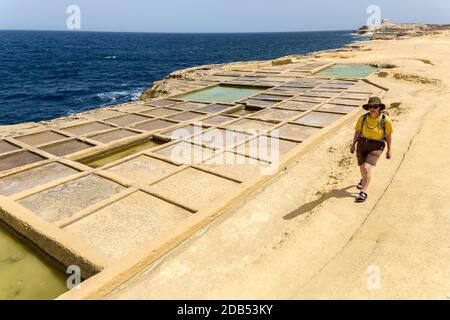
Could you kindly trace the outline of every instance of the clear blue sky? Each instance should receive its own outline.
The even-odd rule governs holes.
[[[150,32],[240,32],[338,30],[354,29],[365,24],[367,19],[366,8],[373,3],[381,7],[382,18],[387,18],[394,22],[450,23],[450,0],[311,0],[307,1],[297,0],[120,0],[0,0],[0,29],[51,30],[66,30],[66,9],[70,4],[78,5],[82,11],[81,24],[82,31],[127,31]]]

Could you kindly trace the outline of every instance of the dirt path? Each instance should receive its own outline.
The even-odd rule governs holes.
[[[449,144],[442,132],[450,132],[450,114],[447,103],[441,101],[425,118],[423,126],[413,138],[410,145],[392,179],[362,225],[339,252],[317,273],[305,284],[297,288],[291,297],[297,298],[360,298],[446,299],[450,294],[450,232],[450,200],[448,190],[450,190]]]
[[[296,288],[292,295],[293,298],[339,298],[436,299],[450,299],[450,201],[449,197],[450,183],[450,170],[448,137],[450,137],[450,111],[445,100],[437,105],[426,117],[422,127],[412,141],[392,179],[362,225],[338,253],[317,273],[305,284]]]

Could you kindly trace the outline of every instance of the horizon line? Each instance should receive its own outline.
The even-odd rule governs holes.
[[[191,32],[173,31],[110,31],[88,30],[65,30],[57,29],[59,30],[43,29],[0,29],[0,32],[5,31],[15,31],[38,32],[58,32],[81,33],[135,33],[158,34],[251,34],[274,33],[293,33],[320,32],[343,31],[354,31],[358,29],[336,29],[314,30],[292,31],[229,31],[207,32],[201,32],[195,31]]]

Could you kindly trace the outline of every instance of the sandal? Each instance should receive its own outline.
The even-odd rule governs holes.
[[[361,191],[356,199],[356,202],[365,202],[368,196],[367,193]]]
[[[360,181],[356,187],[357,187],[357,189],[361,190],[363,187],[363,180],[360,180]]]

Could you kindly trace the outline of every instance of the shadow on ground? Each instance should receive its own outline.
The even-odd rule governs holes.
[[[283,219],[288,220],[293,219],[299,216],[311,211],[324,202],[331,198],[355,198],[356,194],[346,191],[355,187],[353,186],[349,186],[342,189],[334,189],[327,193],[322,194],[320,198],[314,201],[305,204],[288,214],[283,217]]]

